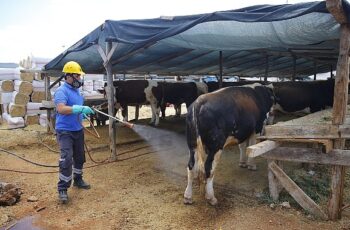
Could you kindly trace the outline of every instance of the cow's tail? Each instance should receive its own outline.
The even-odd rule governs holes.
[[[204,186],[206,181],[205,165],[205,161],[206,157],[205,147],[202,141],[202,139],[199,132],[199,126],[198,128],[199,123],[198,119],[199,113],[197,106],[193,103],[193,111],[192,109],[193,115],[194,125],[194,129],[196,133],[196,146],[195,153],[197,164],[198,175],[198,179],[200,190],[203,194],[204,190]]]

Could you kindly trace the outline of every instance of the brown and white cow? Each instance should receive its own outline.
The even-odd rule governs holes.
[[[198,176],[200,182],[206,182],[205,195],[210,204],[214,205],[218,202],[214,195],[213,184],[214,173],[224,147],[228,145],[236,145],[249,140],[262,131],[264,123],[274,103],[274,97],[272,89],[266,86],[259,84],[255,84],[239,87],[228,87],[200,96],[189,108],[186,121],[187,143],[189,148],[188,177],[188,183],[184,195],[184,204],[192,204],[192,187],[193,179]],[[241,151],[240,164],[244,166],[246,158],[245,152]],[[248,165],[253,163],[248,159]]]

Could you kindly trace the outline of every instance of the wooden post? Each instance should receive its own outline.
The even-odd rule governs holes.
[[[292,81],[295,81],[296,73],[296,57],[297,56],[293,55],[293,70]]]
[[[317,63],[315,60],[314,65],[314,80],[316,80],[317,72]]]
[[[47,101],[51,101],[50,85],[50,76],[47,74],[42,74],[40,75],[44,75],[44,79],[45,95],[45,100]],[[47,132],[50,133],[55,133],[54,126],[55,128],[55,123],[54,125],[55,120],[52,117],[51,109],[47,109],[47,123],[48,121],[47,128]]]
[[[340,29],[340,41],[338,61],[337,63],[334,93],[333,114],[333,118],[332,123],[336,125],[344,124],[347,107],[348,92],[349,72],[349,60],[350,38],[350,31],[346,16],[343,9],[341,0],[326,0],[327,9],[328,9],[337,21],[337,22],[341,24]],[[332,220],[340,219],[341,217],[342,198],[343,194],[345,169],[343,166],[333,166],[331,176],[331,194],[328,206],[329,218]],[[338,139],[334,141],[334,149],[344,149],[345,141],[344,139]]]
[[[348,25],[344,24],[341,27],[341,35],[340,40],[339,55],[336,69],[337,73],[335,80],[334,98],[333,109],[333,119],[332,123],[336,125],[344,124],[346,114],[347,106],[348,94],[349,72],[349,54],[348,54],[350,46],[350,31]],[[343,195],[344,183],[345,168],[341,166],[333,166],[331,176],[331,196],[329,202],[329,219],[334,220],[341,218],[342,196]],[[345,145],[345,139],[338,139],[334,141],[334,148],[339,149],[344,149]]]
[[[269,189],[270,195],[273,200],[274,201],[278,201],[280,192],[282,191],[283,187],[280,183],[276,176],[275,176],[273,172],[270,168],[269,165],[272,163],[278,164],[279,166],[278,161],[270,160],[268,160],[268,179]]]
[[[107,59],[105,65],[107,76],[107,90],[108,108],[108,112],[110,116],[114,117],[114,109],[115,111],[114,104],[114,97],[113,82],[112,65],[109,59]],[[116,124],[114,119],[110,118],[109,119],[109,132],[111,159],[113,161],[117,160],[116,149]],[[106,57],[112,49],[112,42],[107,42],[106,45]]]
[[[223,78],[222,80],[223,72],[223,62],[222,64],[223,60],[222,51],[219,51],[219,70],[220,68],[219,72],[219,76],[220,74],[219,79],[219,88],[222,88],[222,82]]]
[[[266,83],[268,78],[269,64],[269,57],[267,54],[265,58],[266,60],[265,64],[266,63],[265,71],[264,82]]]

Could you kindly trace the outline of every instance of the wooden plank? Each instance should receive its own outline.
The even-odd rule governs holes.
[[[269,167],[268,168],[268,176],[269,190],[271,198],[275,201],[278,201],[280,192],[283,188],[283,187],[277,178]],[[273,162],[274,162],[282,168],[282,163],[277,161],[268,160],[268,165]]]
[[[260,139],[274,139],[279,141],[281,139],[336,139],[341,138],[346,139],[350,139],[350,124],[340,125],[334,125],[328,124],[330,125],[269,125],[265,127],[265,131],[264,136],[257,137]]]
[[[333,141],[329,139],[286,139],[284,140],[280,140],[280,142],[284,142],[301,143],[312,143],[317,145],[318,144],[322,144],[325,148],[325,152],[328,153],[333,149]]]
[[[275,139],[273,138],[269,140],[276,141],[283,143],[285,142],[290,143],[314,143],[321,144],[325,147],[325,151],[326,153],[330,152],[333,148],[333,141],[329,139],[299,139],[295,138],[279,139]],[[265,136],[261,136],[256,138],[261,141],[261,140],[265,140],[268,138]]]
[[[269,125],[265,127],[265,136],[269,139],[278,138],[282,138],[286,139],[286,137],[290,138],[319,139],[331,139],[340,138],[339,129],[338,131],[338,126],[333,125],[329,125],[324,125],[273,125]],[[346,133],[343,134],[346,135]]]
[[[278,147],[262,155],[265,159],[285,161],[297,162],[312,163],[330,165],[346,166],[350,166],[350,150],[345,150],[335,149],[326,154],[321,152],[319,149],[307,148],[282,147],[281,147]]]
[[[280,144],[277,142],[269,140],[267,140],[262,142],[261,142],[257,144],[250,146],[247,148],[246,153],[248,157],[256,157],[261,155],[279,146]]]
[[[283,186],[298,203],[300,206],[314,215],[322,219],[326,220],[327,216],[317,204],[306,194],[298,186],[295,182],[291,180],[277,164],[273,162],[271,162],[268,167],[274,174],[278,179]]]

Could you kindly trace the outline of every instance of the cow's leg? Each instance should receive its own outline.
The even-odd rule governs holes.
[[[215,198],[213,186],[214,175],[215,169],[219,161],[221,156],[222,150],[220,150],[214,154],[214,159],[211,159],[210,154],[208,157],[205,164],[205,167],[206,173],[210,166],[209,166],[211,163],[211,168],[209,176],[206,181],[206,192],[205,197],[210,204],[212,205],[216,205],[217,203],[217,199]]]
[[[247,165],[249,170],[253,170],[253,171],[257,170],[256,164],[255,163],[254,158],[248,157]],[[256,135],[254,134],[252,134],[249,139],[249,146],[257,144],[256,143]],[[243,153],[246,155],[246,152]]]
[[[156,113],[155,126],[158,126],[159,125],[159,121],[160,107],[157,107],[156,109]]]
[[[123,121],[128,121],[128,106],[127,105],[123,105],[122,107],[122,111]]]
[[[176,117],[180,117],[181,113],[181,104],[177,104],[179,105],[174,105],[175,113],[176,113]]]
[[[165,119],[165,115],[166,117],[165,113],[166,107],[166,103],[161,103],[161,111],[162,115],[161,118],[164,119]]]
[[[138,121],[139,117],[139,110],[140,106],[138,103],[135,107],[135,121]]]
[[[94,126],[94,120],[96,120],[97,125],[98,125],[96,117],[96,115],[92,114],[90,116],[90,120],[91,124],[90,125]]]
[[[243,168],[246,168],[247,166],[247,162],[246,149],[248,140],[245,141],[239,144],[240,156],[239,166]]]
[[[156,127],[159,123],[159,117],[160,109],[157,105],[157,104],[156,100],[155,102],[152,102],[150,103],[152,112],[152,117],[150,123],[150,124],[154,124]]]
[[[156,104],[151,102],[150,104],[151,108],[152,115],[151,120],[149,123],[150,124],[154,124],[156,117],[155,119],[156,115],[155,116],[156,112]]]
[[[190,150],[189,152],[190,158],[188,164],[187,171],[188,181],[186,189],[184,195],[184,204],[191,204],[193,203],[192,198],[192,193],[193,187],[192,189],[193,181],[198,175],[198,161],[196,158],[195,160],[196,154],[194,150]]]

